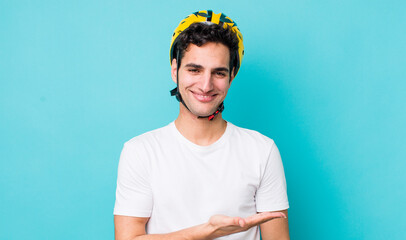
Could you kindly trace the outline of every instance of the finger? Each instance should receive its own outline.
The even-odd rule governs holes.
[[[232,217],[221,215],[215,215],[210,219],[210,223],[213,225],[222,227],[227,226],[240,226],[241,224],[245,225],[245,220],[240,217]]]
[[[225,221],[223,226],[236,226],[243,227],[247,224],[246,223],[245,219],[244,219],[240,217],[229,217],[230,220],[226,222]]]
[[[284,213],[280,212],[261,212],[263,213],[256,214],[251,216],[247,218],[245,218],[246,223],[250,225],[257,225],[270,220],[277,218],[286,218],[286,216]]]
[[[246,221],[245,220],[241,218],[238,222],[240,227],[242,227],[246,226]]]
[[[227,217],[227,219],[223,222],[223,226],[240,226],[242,222],[246,222],[240,217]]]
[[[261,212],[263,213],[259,213],[253,216],[258,216],[256,217],[266,219],[271,218],[269,219],[276,218],[286,218],[286,215],[282,212]]]
[[[265,212],[263,213],[270,215],[268,216],[273,216],[275,218],[279,218],[279,217],[283,218],[287,218],[286,217],[285,213],[281,212]]]

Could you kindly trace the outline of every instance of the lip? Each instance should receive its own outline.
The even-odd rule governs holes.
[[[203,103],[209,102],[213,100],[215,98],[216,94],[208,94],[198,93],[191,91],[191,92],[195,98],[196,99],[201,102],[205,102]]]

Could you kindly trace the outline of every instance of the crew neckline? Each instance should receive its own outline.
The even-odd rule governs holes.
[[[209,145],[205,146],[199,145],[194,143],[189,140],[184,136],[183,136],[177,128],[174,121],[169,124],[169,125],[178,140],[191,148],[201,152],[204,152],[216,150],[224,144],[231,133],[233,126],[231,123],[226,121],[227,127],[226,125],[226,129],[220,138],[218,139],[213,143]]]

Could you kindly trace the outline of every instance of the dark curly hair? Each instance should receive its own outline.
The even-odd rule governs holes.
[[[239,61],[238,56],[238,39],[236,33],[233,32],[230,27],[225,28],[217,24],[208,24],[197,22],[192,24],[178,36],[177,41],[175,48],[175,53],[179,50],[179,55],[178,57],[175,55],[174,58],[179,58],[177,59],[179,66],[182,59],[189,44],[193,44],[199,46],[199,47],[207,43],[212,42],[217,43],[221,43],[228,47],[230,54],[230,72],[234,67],[238,66]],[[236,73],[237,67],[234,70],[234,76]]]

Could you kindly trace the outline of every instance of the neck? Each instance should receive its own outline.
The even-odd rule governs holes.
[[[213,143],[219,139],[224,133],[226,129],[227,125],[226,121],[222,117],[222,113],[217,114],[214,119],[210,121],[206,118],[199,118],[186,109],[181,103],[180,105],[180,111],[178,117],[175,121],[175,125],[178,130],[185,138],[194,143],[198,145],[207,146]]]

